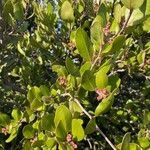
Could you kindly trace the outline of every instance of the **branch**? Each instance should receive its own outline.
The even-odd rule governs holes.
[[[93,68],[101,57],[99,56],[101,56],[102,46],[101,44],[98,55],[92,64],[92,65],[90,69],[91,71]]]
[[[129,14],[126,21],[125,22],[121,30],[117,33],[115,37],[116,37],[122,33],[123,31],[124,33],[124,31],[127,26],[133,11],[134,10],[130,10],[129,13]]]
[[[60,95],[64,97],[67,96],[68,96],[73,99],[74,99],[74,100],[78,105],[84,113],[87,117],[88,115],[88,117],[90,120],[93,119],[93,116],[88,113],[83,107],[78,100],[78,99],[71,97],[73,96],[69,93],[65,93]],[[114,150],[118,150],[116,148],[112,143],[107,137],[101,130],[96,123],[96,131],[98,131],[103,137],[112,148]]]
[[[116,148],[112,143],[107,137],[101,130],[96,123],[96,131],[98,131],[103,137],[111,147],[113,150],[118,150]],[[75,98],[74,100],[85,114],[88,116],[90,120],[94,117],[90,115],[82,106],[79,101]]]

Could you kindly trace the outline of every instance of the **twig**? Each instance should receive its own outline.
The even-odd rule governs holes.
[[[125,22],[122,28],[115,36],[116,37],[122,33],[122,31],[123,33],[128,24],[130,18],[132,14],[133,10],[131,10],[130,9],[129,14],[126,21]]]
[[[112,148],[114,150],[118,150],[116,148],[112,143],[107,137],[100,129],[96,123],[96,131],[98,131],[104,138],[107,142]],[[75,98],[74,100],[85,114],[89,117],[90,120],[93,118],[82,106],[79,101]]]
[[[89,138],[88,140],[87,138],[87,141],[91,150],[93,149],[92,145]]]
[[[78,100],[79,99],[77,99],[73,97],[72,96],[70,93],[66,93],[61,95],[62,96],[68,96],[73,99],[74,99],[74,100],[78,105],[84,113],[87,117],[88,115],[88,117],[90,120],[93,119],[93,116],[88,113],[83,107]],[[101,130],[96,123],[96,131],[98,131],[104,138],[107,142],[112,148],[114,150],[118,150],[116,148],[112,143],[107,137]]]
[[[102,45],[101,44],[98,55],[94,61],[90,69],[91,71],[95,65],[100,58],[101,53],[102,49]]]
[[[104,138],[107,142],[112,148],[114,150],[118,150],[116,148],[107,137],[102,131],[103,130],[99,130],[101,129],[97,126],[99,125],[96,125],[96,129]]]
[[[94,118],[82,107],[82,106],[79,101],[75,98],[74,100],[78,105],[81,109],[89,118],[90,119]]]

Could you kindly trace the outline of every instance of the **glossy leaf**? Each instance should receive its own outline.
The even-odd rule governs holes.
[[[84,131],[82,126],[83,122],[81,119],[73,119],[72,122],[72,131],[73,137],[77,139],[79,141],[81,141],[84,137]]]
[[[47,147],[51,149],[52,148],[56,145],[56,142],[54,138],[48,138],[46,142]]]
[[[106,87],[108,82],[108,78],[106,73],[105,70],[101,69],[96,73],[96,84],[97,88],[101,88],[102,89]]]
[[[95,110],[95,116],[99,116],[108,111],[111,107],[113,103],[114,99],[114,98],[113,94],[110,94],[107,98],[102,100],[102,103],[101,101]]]
[[[139,138],[138,140],[141,147],[145,149],[150,147],[150,140],[146,137],[141,137],[143,138]]]
[[[125,36],[123,35],[119,35],[121,36],[116,37],[113,42],[111,50],[113,52],[118,52],[123,46],[126,40]]]
[[[120,4],[118,3],[117,3],[114,8],[114,17],[117,23],[120,23],[121,21],[122,13],[121,12],[121,8],[122,8]]]
[[[85,71],[82,77],[82,79],[81,84],[84,89],[90,91],[94,91],[96,87],[95,78],[94,74],[90,71],[88,70],[86,71]]]
[[[54,115],[52,114],[46,114],[42,117],[41,122],[41,126],[43,130],[45,130],[52,131],[54,128]]]
[[[81,66],[80,70],[80,74],[83,75],[86,70],[90,70],[91,66],[91,63],[89,62],[87,62]]]
[[[93,133],[96,129],[96,123],[95,118],[91,120],[90,120],[87,125],[85,129],[85,133],[88,134],[89,134]]]
[[[103,29],[101,23],[102,22],[100,17],[98,21],[97,17],[96,20],[95,18],[93,22],[90,30],[91,34],[91,40],[96,47],[97,50],[99,50],[100,45],[104,44],[103,43]]]
[[[10,117],[6,114],[0,112],[0,124],[1,126],[5,126],[9,124],[10,122]]]
[[[12,128],[14,129],[12,130],[10,136],[7,138],[6,143],[7,143],[11,142],[15,137],[16,139],[17,133],[18,132],[16,128]]]
[[[90,61],[91,61],[93,53],[92,45],[90,40],[87,34],[82,28],[78,28],[78,30],[76,32],[76,36],[75,38],[76,42],[76,46],[79,52],[79,53],[85,60]]]
[[[31,125],[27,125],[23,128],[22,133],[23,131],[23,136],[28,139],[30,139],[34,137],[35,131]]]
[[[137,9],[138,8],[143,4],[144,0],[121,0],[121,1],[125,6],[126,7],[129,9]]]
[[[56,134],[56,137],[63,139],[65,139],[67,135],[67,133],[62,121],[60,120],[57,126],[56,127],[56,132],[55,130]]]
[[[137,55],[137,59],[139,64],[143,64],[145,60],[145,55],[147,54],[143,51],[142,51]]]
[[[17,108],[13,109],[13,110],[11,114],[13,118],[17,121],[19,121],[22,117],[23,115],[21,111]]]
[[[67,130],[67,132],[71,129],[71,125],[72,115],[69,109],[64,105],[60,105],[56,110],[54,120],[55,126],[57,127],[60,121],[61,121],[65,129],[66,132]]]
[[[75,66],[75,65],[69,57],[66,59],[66,66],[69,73],[74,76],[80,76],[79,71],[80,70],[76,67],[78,66]]]
[[[74,13],[71,3],[68,1],[64,1],[64,2],[61,7],[61,17],[64,21],[71,22],[74,20]]]
[[[126,133],[123,138],[122,143],[121,150],[125,150],[130,149],[130,133]]]
[[[21,2],[17,2],[14,6],[14,15],[17,20],[22,20],[24,16],[24,12],[22,3]]]

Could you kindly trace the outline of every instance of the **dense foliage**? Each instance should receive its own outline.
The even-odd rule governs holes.
[[[23,149],[50,150],[60,149],[65,150],[79,149],[128,150],[150,150],[150,82],[149,78],[150,70],[150,0],[56,0],[1,0],[0,3],[0,149],[17,150]]]

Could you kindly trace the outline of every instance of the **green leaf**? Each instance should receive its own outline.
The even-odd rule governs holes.
[[[138,8],[143,4],[144,0],[122,0],[120,1],[124,4],[125,8],[126,6],[127,8],[132,10],[133,9],[137,9]]]
[[[83,75],[86,70],[90,70],[91,66],[91,63],[89,62],[87,62],[81,66],[80,70],[80,74]]]
[[[120,23],[121,21],[122,14],[121,11],[122,8],[120,4],[118,3],[117,3],[114,8],[114,17],[117,23]]]
[[[90,30],[91,34],[91,40],[94,45],[95,45],[97,50],[99,50],[100,45],[104,44],[103,43],[103,37],[104,39],[103,34],[103,29],[101,24],[101,20],[100,19],[102,18],[100,17],[98,21],[96,17],[93,22]]]
[[[62,4],[61,9],[61,16],[62,20],[69,22],[73,22],[74,20],[74,13],[71,3],[68,1],[66,1]]]
[[[143,64],[145,60],[145,55],[146,55],[145,51],[141,51],[137,56],[137,61],[138,59],[139,64]]]
[[[108,86],[110,86],[110,91],[112,91],[119,88],[121,81],[119,77],[117,76],[119,75],[111,75],[113,76],[109,76],[108,81]]]
[[[21,55],[22,54],[23,56],[27,56],[26,55],[21,46],[21,43],[19,42],[18,41],[17,48]]]
[[[143,138],[139,138],[138,141],[141,147],[145,149],[150,147],[150,140],[146,137],[141,137]]]
[[[130,148],[130,133],[126,133],[123,138],[121,148],[121,150],[129,150]]]
[[[75,67],[75,65],[69,57],[66,59],[66,65],[68,72],[72,75],[77,77],[80,76],[79,69],[78,69],[76,65]]]
[[[40,89],[38,87],[34,86],[35,87],[30,87],[32,88],[28,91],[27,98],[30,103],[32,103],[35,98],[39,99],[40,100],[42,96]]]
[[[40,90],[43,96],[49,96],[50,94],[50,92],[47,86],[43,85],[41,85],[40,88]]]
[[[69,101],[69,107],[72,113],[79,112],[77,113],[82,113],[82,110],[81,109],[76,102],[72,101]]]
[[[126,40],[126,39],[124,35],[119,35],[121,36],[116,37],[113,42],[111,50],[111,52],[118,52],[123,46]]]
[[[56,142],[54,138],[48,138],[46,142],[46,146],[51,149],[52,148],[56,145]]]
[[[10,135],[6,141],[6,143],[8,143],[12,141],[17,135],[18,130],[16,128],[12,128],[14,129],[12,130]]]
[[[144,111],[143,124],[146,125],[150,123],[150,111]]]
[[[130,143],[130,150],[142,150],[139,145],[138,145],[134,143]]]
[[[36,98],[35,98],[30,105],[31,110],[37,111],[41,111],[43,106],[43,102],[40,101]]]
[[[54,115],[52,114],[46,114],[42,117],[41,121],[41,125],[42,129],[49,131],[52,131],[54,128]]]
[[[143,22],[143,30],[149,32],[150,32],[150,18],[149,18]]]
[[[96,117],[103,114],[104,113],[108,111],[111,107],[113,103],[114,99],[114,95],[112,94],[110,94],[107,98],[103,99],[101,103],[100,101],[100,103],[97,107],[95,111],[95,115]]]
[[[14,15],[13,10],[13,4],[11,0],[6,0],[8,1],[4,4],[3,11],[3,16],[5,16],[4,19],[6,22],[12,24],[13,22],[12,16]]]
[[[24,17],[24,13],[23,6],[21,2],[17,2],[13,7],[14,7],[14,13],[15,19],[20,20],[22,20]]]
[[[9,124],[10,122],[10,117],[6,114],[4,114],[0,112],[0,126],[5,126]]]
[[[90,71],[88,70],[86,71],[85,71],[82,77],[82,79],[81,84],[84,89],[90,91],[94,91],[96,87],[95,78],[94,74]]]
[[[85,129],[85,133],[88,134],[89,134],[93,133],[96,129],[96,123],[95,118],[93,119],[91,119],[88,123]]]
[[[108,77],[104,69],[100,69],[96,74],[96,84],[97,88],[101,88],[102,89],[106,87],[108,82]]]
[[[63,139],[65,139],[67,135],[67,133],[62,121],[60,120],[57,126],[56,125],[56,129],[55,134],[56,132],[56,137]]]
[[[84,138],[85,134],[84,136],[84,131],[82,126],[83,122],[81,119],[73,119],[72,122],[72,131],[73,137],[77,139],[79,141],[80,141]]]
[[[87,34],[82,28],[78,28],[77,32],[76,30],[76,36],[75,38],[76,42],[76,46],[81,56],[87,61],[91,61],[93,55],[93,51],[92,44]]]
[[[34,137],[35,132],[34,128],[30,125],[27,125],[23,128],[22,132],[24,137],[28,139],[30,139]]]
[[[67,75],[67,71],[65,67],[61,65],[53,65],[52,68],[52,70],[58,74],[58,76],[66,76]]]
[[[55,116],[54,120],[55,126],[58,126],[59,122],[61,121],[64,127],[67,132],[71,129],[71,125],[72,115],[70,111],[65,105],[62,105],[60,106],[56,109]]]
[[[19,121],[22,117],[23,115],[21,111],[17,108],[13,109],[13,110],[11,114],[13,118],[17,121]]]

